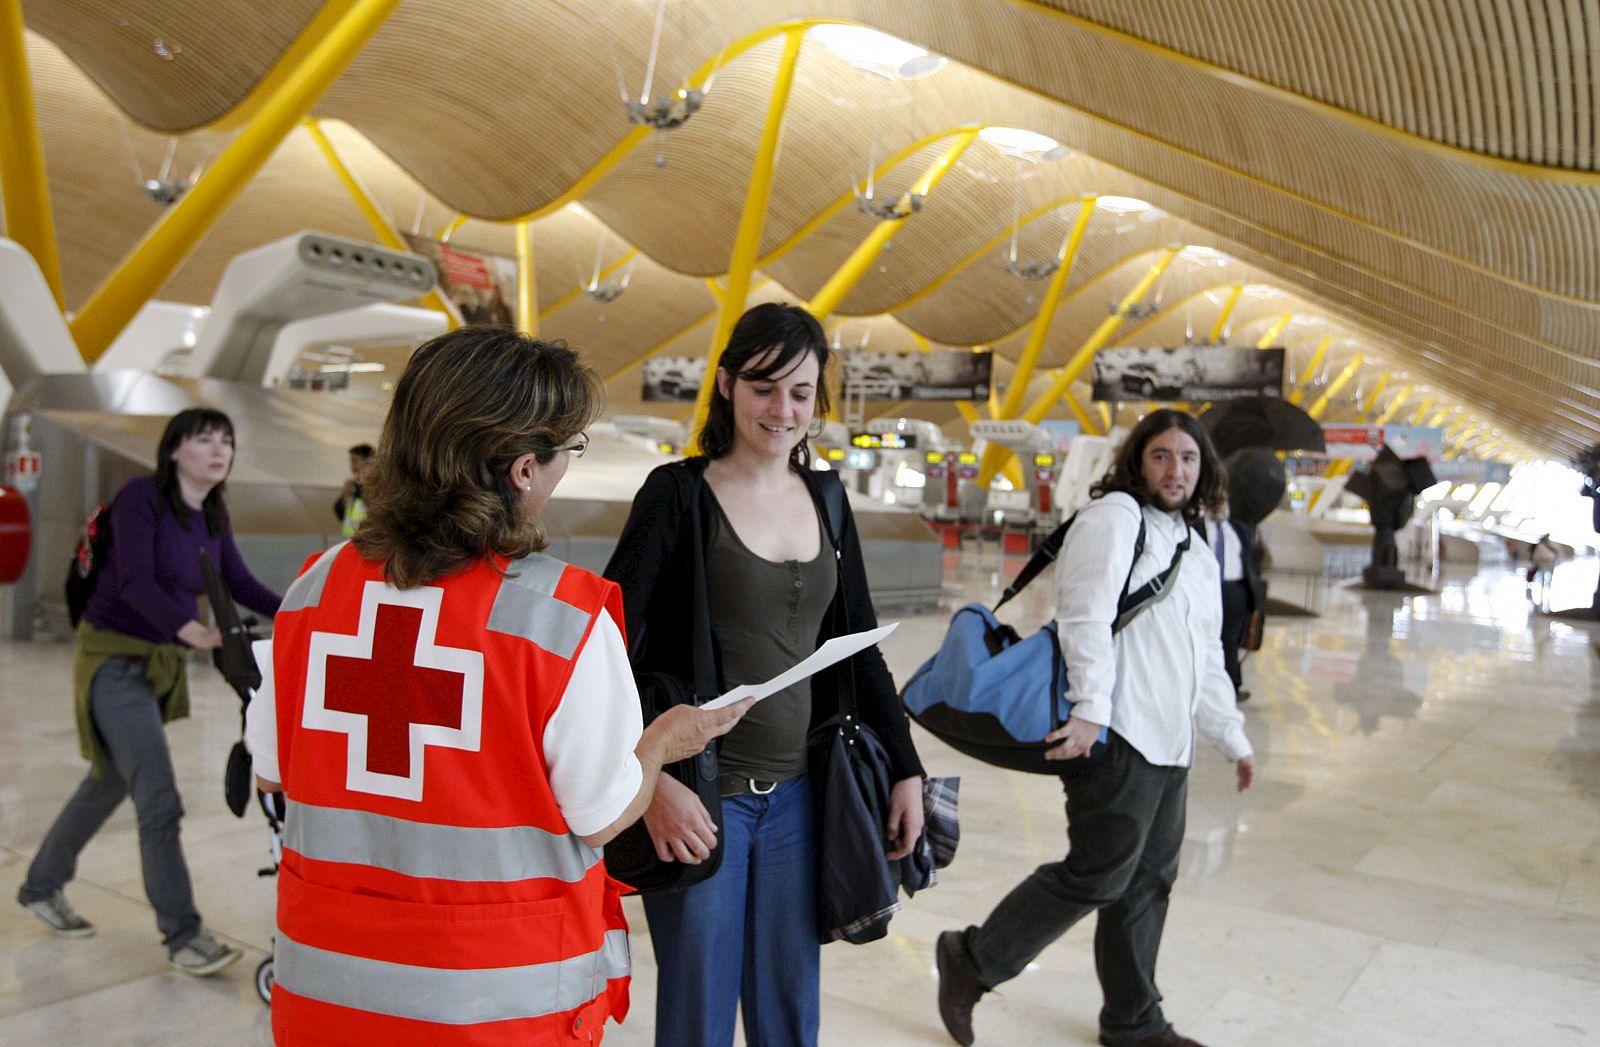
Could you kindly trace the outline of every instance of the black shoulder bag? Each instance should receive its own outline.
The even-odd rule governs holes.
[[[609,874],[642,894],[667,894],[685,890],[711,877],[721,865],[723,820],[720,795],[717,744],[713,742],[691,759],[666,765],[662,770],[696,793],[718,830],[717,841],[708,858],[698,864],[661,860],[642,817],[604,847],[604,857]],[[692,615],[693,681],[686,681],[673,673],[647,671],[634,672],[645,723],[680,704],[700,705],[718,696],[707,590],[707,576],[700,504],[703,476],[687,469],[688,479],[674,470],[680,494],[687,499],[689,524],[679,541],[689,540],[692,569],[692,584],[687,611]]]
[[[893,783],[888,755],[876,732],[858,719],[853,665],[841,666],[837,714],[811,731],[807,743],[816,819],[818,933],[823,943],[842,939],[858,945],[886,937],[888,922],[899,907],[896,882],[887,861],[885,832]],[[845,493],[841,483],[821,479],[824,520],[835,555],[840,606],[846,633],[851,629],[839,548],[844,527]]]

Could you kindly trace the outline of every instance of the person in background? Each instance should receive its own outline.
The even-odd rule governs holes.
[[[340,520],[344,538],[351,538],[367,515],[368,510],[364,495],[363,474],[374,453],[373,447],[365,442],[349,448],[349,462],[351,475],[344,483],[339,497],[334,504],[333,509],[336,518]]]
[[[1243,688],[1240,658],[1250,620],[1265,604],[1265,585],[1260,572],[1256,526],[1231,516],[1225,499],[1220,511],[1202,520],[1199,530],[1216,558],[1221,578],[1222,612],[1221,638],[1225,670],[1232,684],[1238,702],[1248,701],[1250,691]]]
[[[692,679],[692,543],[704,545],[709,609],[721,687],[766,681],[801,660],[832,636],[877,627],[855,524],[846,501],[842,534],[829,536],[823,485],[840,485],[837,473],[812,471],[807,436],[827,412],[827,341],[817,319],[800,307],[769,302],[741,316],[719,361],[707,419],[698,439],[705,455],[658,467],[644,480],[605,575],[621,585],[634,667]],[[742,1010],[746,1043],[763,1047],[816,1045],[820,1022],[815,813],[805,745],[811,728],[837,714],[841,674],[853,673],[859,716],[883,739],[894,783],[883,838],[890,859],[908,855],[923,830],[922,769],[893,680],[876,646],[762,701],[721,743],[722,859],[716,873],[685,891],[644,897],[658,969],[656,1042],[659,1047],[726,1047],[733,1042],[736,1012]],[[717,829],[698,795],[666,774],[644,819],[662,860],[699,863],[717,846]],[[689,491],[697,492],[702,533],[691,533]]]
[[[259,693],[249,707],[246,735],[262,790],[284,792],[286,804],[271,1008],[276,1044],[598,1044],[607,1020],[627,1013],[630,956],[618,885],[607,875],[600,848],[637,819],[651,800],[662,764],[693,756],[736,723],[751,701],[715,711],[677,708],[644,728],[620,624],[624,617],[616,585],[548,556],[538,515],[587,441],[581,430],[600,413],[603,385],[572,351],[500,328],[468,326],[419,347],[399,380],[368,479],[369,516],[354,538],[314,557],[284,597]]]
[[[199,977],[217,973],[243,954],[204,930],[179,839],[183,806],[163,725],[190,713],[185,660],[191,650],[210,651],[222,645],[219,631],[199,620],[198,597],[205,592],[198,555],[204,550],[219,570],[234,600],[266,616],[277,612],[280,598],[250,574],[234,541],[223,490],[235,456],[234,429],[225,413],[197,407],[171,417],[158,443],[155,473],[128,481],[113,499],[110,552],[79,624],[73,682],[80,746],[92,767],[45,837],[19,891],[18,902],[62,935],[91,936],[95,929],[65,900],[64,885],[74,877],[78,855],[124,798],[131,796],[136,810],[144,887],[173,966]]]
[[[1091,501],[1068,532],[1056,566],[1058,636],[1075,700],[1067,723],[1045,738],[1055,744],[1046,755],[1062,761],[1069,847],[1065,860],[1041,865],[1006,896],[981,925],[940,933],[935,947],[940,1018],[957,1044],[973,1044],[973,1009],[984,994],[1012,978],[1083,917],[1096,912],[1095,962],[1103,993],[1099,1042],[1108,1047],[1200,1047],[1165,1020],[1155,979],[1156,962],[1185,829],[1188,771],[1194,756],[1197,728],[1234,764],[1238,790],[1250,788],[1256,774],[1253,754],[1221,660],[1220,574],[1210,549],[1189,539],[1203,512],[1218,512],[1226,492],[1220,463],[1205,431],[1185,412],[1165,408],[1146,415],[1117,450],[1111,471],[1091,489]],[[1142,587],[1181,554],[1179,569],[1161,596],[1118,633],[1112,630],[1122,586]],[[1135,547],[1142,519],[1147,539],[1135,563]],[[1094,749],[1103,728],[1108,730],[1104,747]]]

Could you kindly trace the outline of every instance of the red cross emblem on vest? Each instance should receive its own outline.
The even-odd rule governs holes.
[[[420,801],[423,794],[425,753],[428,746],[480,751],[483,696],[483,655],[478,651],[438,646],[435,642],[443,591],[435,586],[400,591],[375,580],[364,585],[357,634],[312,633],[302,723],[308,729],[338,732],[348,735],[346,785],[349,790]]]

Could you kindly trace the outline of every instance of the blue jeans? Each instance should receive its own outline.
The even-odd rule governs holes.
[[[814,817],[809,779],[803,775],[781,783],[768,795],[743,794],[723,799],[722,862],[716,875],[682,893],[644,898],[659,975],[656,1014],[656,1047],[717,1047],[733,1043],[736,1005],[741,1008],[748,1047],[808,1047],[818,1042],[820,944],[816,918],[816,873]]]

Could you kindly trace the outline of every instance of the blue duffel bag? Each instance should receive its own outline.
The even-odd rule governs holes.
[[[1032,773],[1059,774],[1074,761],[1047,760],[1045,736],[1065,723],[1071,711],[1070,687],[1054,620],[1024,639],[1011,626],[1001,623],[994,613],[1054,561],[1074,517],[1062,524],[1046,539],[993,609],[973,602],[955,611],[939,651],[916,671],[902,690],[902,701],[910,716],[931,733],[964,754],[1000,767]],[[1131,570],[1121,592],[1113,635],[1163,595],[1190,541],[1186,535],[1166,570],[1130,594]],[[1137,562],[1146,542],[1142,514],[1132,563]],[[1095,759],[1107,736],[1102,728],[1099,742],[1084,759]]]

